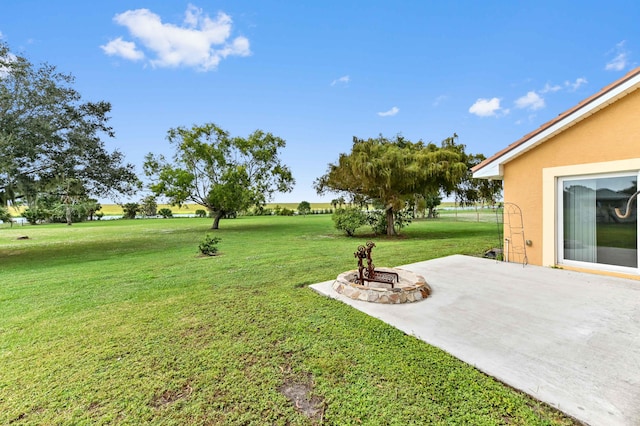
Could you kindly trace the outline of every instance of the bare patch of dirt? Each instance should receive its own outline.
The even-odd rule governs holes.
[[[223,254],[220,252],[218,252],[214,254],[204,254],[200,253],[194,257],[198,258],[214,258],[219,257]]]
[[[181,399],[186,398],[191,394],[193,390],[188,383],[178,390],[168,390],[157,396],[152,399],[151,405],[155,408],[160,408]]]
[[[278,389],[294,406],[299,412],[312,420],[314,424],[321,424],[323,421],[325,405],[324,400],[320,397],[313,394],[313,382],[311,376],[305,377],[302,382],[295,377],[285,377],[284,384]],[[284,371],[290,371],[290,367]]]

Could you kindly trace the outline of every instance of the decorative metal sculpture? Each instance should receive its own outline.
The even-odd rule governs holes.
[[[639,190],[632,195],[631,196],[627,202],[626,210],[624,214],[622,214],[619,208],[615,208],[615,212],[618,217],[618,218],[623,219],[630,217],[631,213],[631,204],[636,197],[640,194]]]
[[[399,282],[399,277],[397,273],[393,272],[376,271],[372,260],[371,253],[372,249],[375,247],[375,243],[368,241],[365,246],[359,245],[354,255],[358,260],[358,283],[365,286],[365,282],[378,282],[388,284],[390,284],[393,289],[395,283]],[[362,260],[367,259],[367,267],[365,267]]]

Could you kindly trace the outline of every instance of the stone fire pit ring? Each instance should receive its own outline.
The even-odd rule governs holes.
[[[367,282],[363,285],[357,283],[358,273],[357,269],[341,273],[334,282],[332,288],[338,293],[355,300],[386,304],[395,304],[415,302],[425,299],[431,294],[431,289],[422,276],[409,271],[398,268],[388,268],[383,267],[375,269],[378,271],[398,273],[399,278],[399,282],[394,284],[393,289],[391,284],[375,282]]]

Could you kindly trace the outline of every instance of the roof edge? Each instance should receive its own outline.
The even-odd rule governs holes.
[[[556,117],[542,125],[537,129],[527,134],[470,169],[476,178],[497,178],[496,171],[502,174],[502,165],[564,130],[591,113],[595,112],[640,87],[640,67],[636,67],[621,78],[606,86],[593,95],[583,100],[573,107],[563,112]],[[631,81],[630,87],[612,96],[611,102],[596,102]],[[497,162],[489,173],[477,173],[493,164]],[[517,152],[513,152],[518,148],[523,148]],[[549,134],[542,134],[547,130]],[[558,128],[552,129],[556,124]]]

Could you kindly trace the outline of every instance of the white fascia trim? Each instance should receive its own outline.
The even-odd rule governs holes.
[[[621,97],[635,90],[640,83],[640,74],[617,86],[593,101],[569,115],[533,137],[519,146],[492,161],[473,174],[473,178],[496,179],[502,179],[503,173],[503,165],[555,135],[569,128],[608,105],[614,102]]]
[[[501,164],[495,161],[493,161],[480,169],[473,173],[473,178],[485,179],[498,180],[502,180],[503,174]]]

